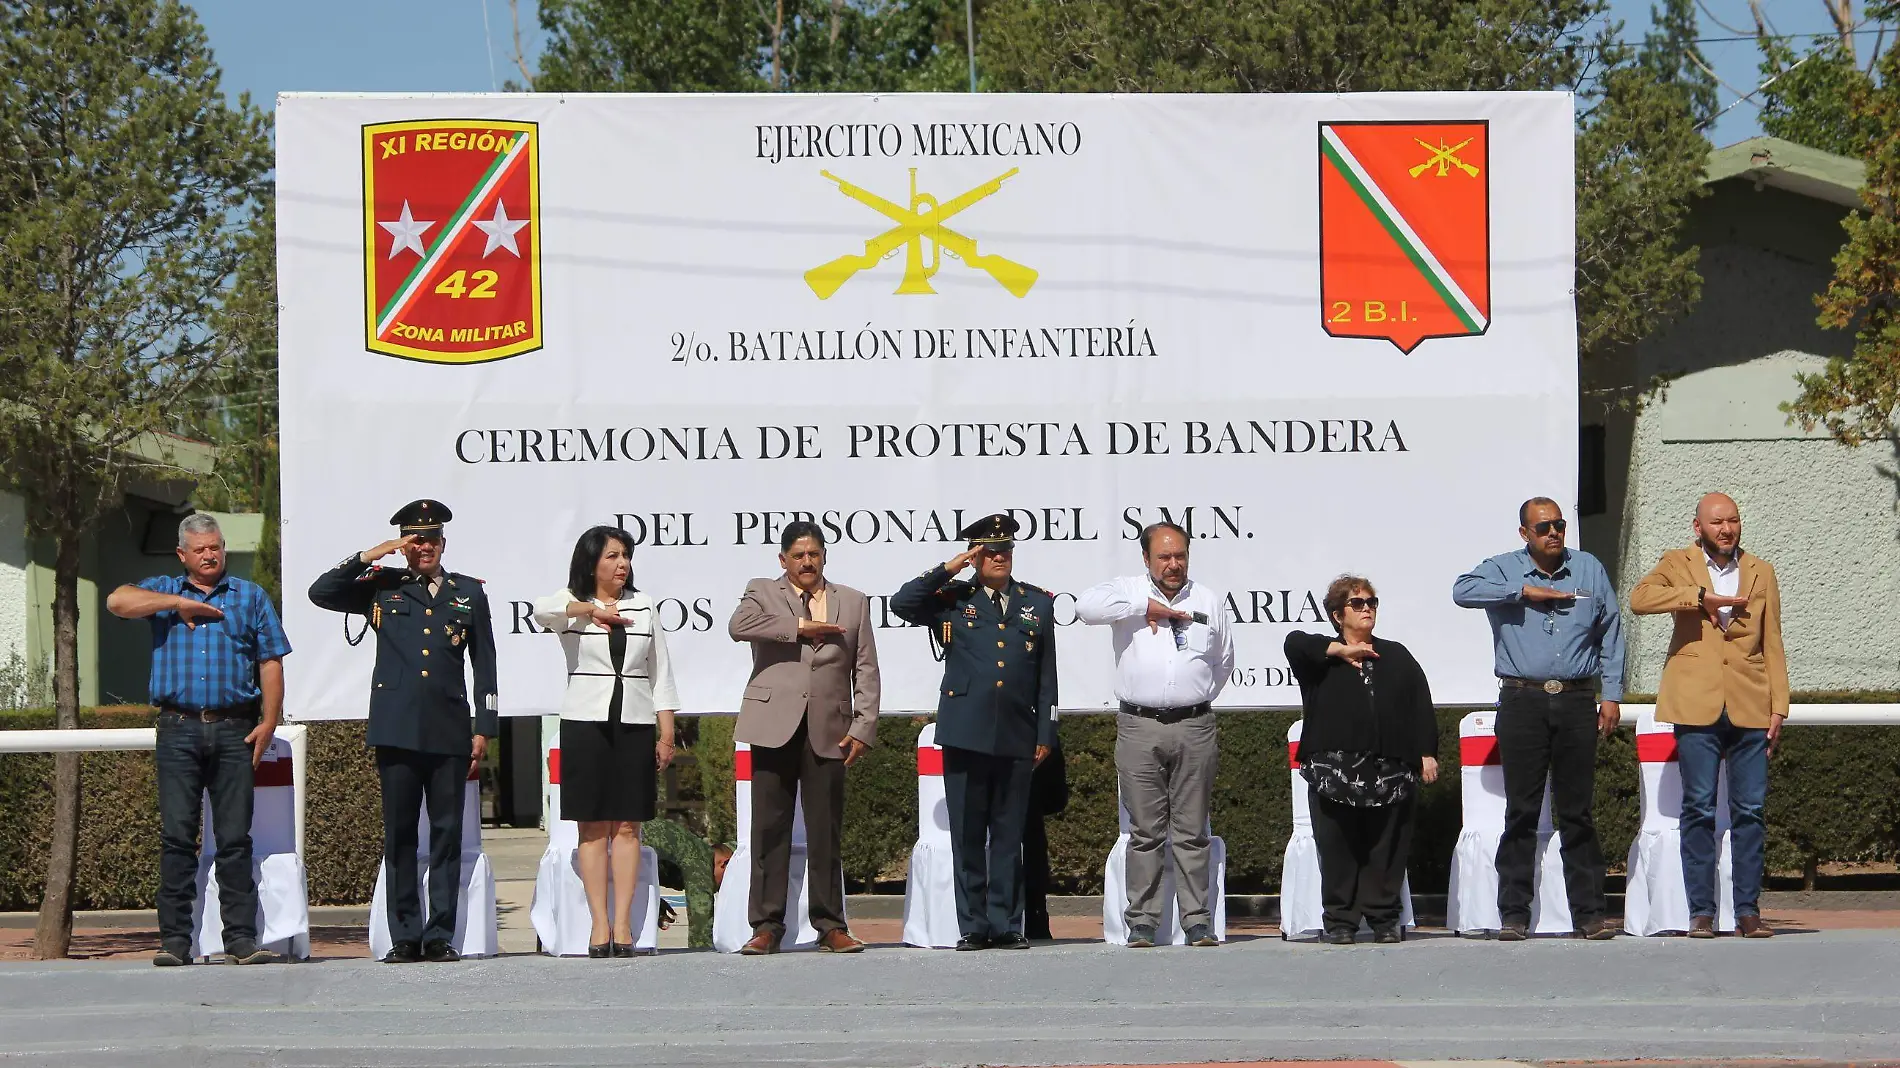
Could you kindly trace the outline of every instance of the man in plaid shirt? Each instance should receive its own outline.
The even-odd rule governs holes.
[[[259,585],[227,575],[224,540],[214,517],[200,513],[180,522],[177,556],[186,571],[116,588],[107,599],[107,609],[121,618],[150,620],[153,645],[150,698],[158,708],[156,761],[161,825],[161,883],[157,905],[161,945],[153,960],[159,967],[190,964],[201,795],[209,794],[227,961],[238,964],[268,963],[276,956],[257,945],[257,894],[252,865],[253,772],[269,746],[283,706],[282,657],[291,651],[274,606]]]

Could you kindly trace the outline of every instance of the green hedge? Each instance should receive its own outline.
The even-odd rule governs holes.
[[[1900,727],[1799,727],[1787,731],[1770,773],[1768,854],[1771,871],[1808,874],[1820,863],[1891,860],[1900,857]],[[370,900],[380,853],[380,793],[360,722],[310,723],[307,866],[312,904],[358,904]],[[1221,760],[1211,820],[1228,847],[1228,885],[1232,892],[1275,892],[1292,815],[1284,738],[1292,713],[1228,713],[1221,716]],[[149,908],[156,892],[158,832],[151,754],[103,753],[83,757],[82,838],[77,908]],[[843,865],[854,889],[896,890],[904,875],[917,823],[914,746],[923,718],[895,717],[880,723],[879,745],[849,772]],[[1099,893],[1102,867],[1116,831],[1113,716],[1073,716],[1061,725],[1071,786],[1068,810],[1049,824],[1053,873],[1064,893]],[[0,756],[0,910],[32,910],[39,904],[50,821],[52,757],[43,755]],[[1443,890],[1461,820],[1455,712],[1440,715],[1442,776],[1423,792],[1411,872],[1415,891]],[[1607,860],[1619,867],[1640,821],[1633,732],[1622,730],[1599,748],[1596,813]],[[733,841],[732,719],[699,719],[693,751],[711,841]],[[81,719],[87,727],[150,726],[149,709],[90,709]],[[51,712],[0,713],[0,729],[53,726]],[[1894,695],[1802,694],[1798,702],[1894,701]]]
[[[1890,860],[1900,855],[1900,727],[1800,727],[1787,731],[1772,767],[1768,807],[1768,859],[1772,871],[1810,874],[1818,863]],[[1284,741],[1292,713],[1225,713],[1221,715],[1221,765],[1214,790],[1212,823],[1227,845],[1230,892],[1276,892],[1291,821],[1291,788]],[[917,823],[913,746],[922,718],[888,718],[879,724],[879,746],[850,771],[844,851],[845,873],[856,889],[891,889],[903,879]],[[1068,810],[1049,822],[1052,875],[1065,893],[1100,893],[1102,866],[1117,834],[1113,716],[1070,716],[1061,726],[1071,789]],[[1412,886],[1422,892],[1443,891],[1461,821],[1457,725],[1463,713],[1440,713],[1441,778],[1423,791],[1411,865]],[[1633,732],[1625,728],[1600,745],[1595,810],[1606,860],[1619,869],[1641,821]],[[712,841],[733,840],[731,719],[703,719],[696,754]],[[1843,701],[1841,694],[1796,695],[1803,701]],[[1893,701],[1891,694],[1861,696],[1870,703]]]
[[[370,900],[381,852],[380,790],[361,721],[309,724],[306,867],[311,904],[357,904]],[[81,837],[75,905],[78,909],[152,908],[158,885],[159,828],[153,756],[150,752],[84,753],[81,764]],[[30,911],[40,907],[51,822],[53,756],[47,754],[0,755],[0,911]],[[154,712],[141,706],[88,709],[80,717],[83,727],[151,727]],[[56,726],[53,713],[46,710],[0,712],[0,729],[44,729]]]

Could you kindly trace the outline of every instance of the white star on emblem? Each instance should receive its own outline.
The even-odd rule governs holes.
[[[391,222],[377,222],[393,239],[388,259],[394,259],[404,248],[411,249],[419,256],[425,255],[425,250],[420,237],[430,227],[435,225],[435,221],[417,221],[412,218],[409,202],[404,200],[398,221]]]
[[[498,199],[494,217],[490,220],[473,220],[473,225],[483,231],[487,236],[485,247],[482,255],[484,259],[498,248],[505,248],[519,258],[520,254],[515,237],[516,232],[529,224],[527,219],[512,220],[507,217],[504,204]]]

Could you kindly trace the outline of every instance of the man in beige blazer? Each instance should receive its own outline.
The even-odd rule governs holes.
[[[1774,567],[1739,547],[1741,526],[1737,504],[1725,494],[1711,493],[1699,500],[1693,525],[1696,544],[1667,552],[1630,594],[1631,609],[1638,614],[1674,614],[1674,628],[1658,696],[1656,719],[1674,724],[1683,792],[1680,823],[1680,849],[1691,914],[1690,937],[1713,938],[1718,854],[1714,832],[1718,771],[1725,760],[1728,768],[1734,908],[1739,933],[1747,937],[1770,937],[1773,932],[1761,921],[1758,903],[1764,867],[1763,809],[1767,787],[1767,766],[1789,708],[1789,685],[1780,626],[1780,598]]]
[[[807,840],[809,916],[824,951],[852,953],[864,947],[846,928],[840,861],[846,768],[874,743],[880,699],[879,670],[868,600],[862,592],[824,579],[825,539],[817,525],[803,521],[788,524],[781,536],[781,577],[751,580],[729,623],[731,638],[751,644],[753,664],[734,737],[751,745],[752,793],[750,923],[755,934],[739,951],[747,956],[777,952],[785,927],[792,831],[801,788]]]

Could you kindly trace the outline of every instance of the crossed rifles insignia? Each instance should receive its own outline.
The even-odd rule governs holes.
[[[1410,168],[1408,173],[1414,179],[1436,166],[1436,178],[1448,177],[1451,169],[1455,168],[1472,178],[1479,177],[1480,169],[1460,159],[1457,153],[1466,148],[1476,138],[1467,138],[1455,145],[1447,146],[1443,140],[1436,146],[1420,138],[1414,137],[1415,142],[1433,154],[1426,161]]]
[[[807,271],[803,277],[819,299],[828,299],[856,273],[873,267],[902,248],[906,248],[906,268],[896,294],[934,294],[929,279],[940,269],[942,252],[947,252],[970,268],[983,271],[1016,297],[1024,297],[1038,279],[1038,271],[998,255],[980,253],[975,240],[944,225],[947,220],[1000,190],[1003,182],[1020,172],[1016,167],[943,203],[930,194],[917,192],[916,168],[910,168],[911,192],[909,208],[890,201],[823,170],[820,175],[836,183],[842,193],[897,223],[893,227],[864,242],[863,254],[848,254]],[[923,245],[927,240],[932,247],[929,262],[925,262]]]

